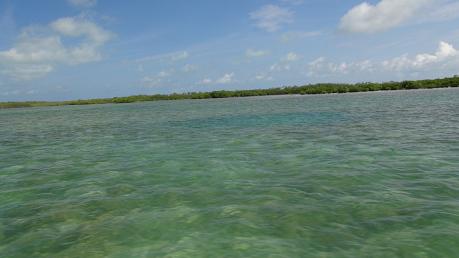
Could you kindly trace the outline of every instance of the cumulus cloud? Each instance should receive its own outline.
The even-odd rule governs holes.
[[[164,86],[171,83],[170,77],[175,73],[175,70],[171,69],[169,70],[162,70],[157,73],[158,74],[153,75],[145,76],[141,79],[141,83],[142,83],[144,87],[151,88],[155,87]]]
[[[57,32],[65,36],[74,37],[85,37],[90,40],[91,44],[97,45],[101,45],[108,41],[112,37],[111,33],[103,29],[94,23],[86,20],[82,20],[77,18],[71,17],[65,17],[57,20],[51,23],[51,27]]]
[[[216,80],[216,83],[221,84],[227,84],[233,82],[234,73],[228,73],[224,75],[220,78]]]
[[[272,72],[277,72],[288,71],[292,69],[292,63],[300,59],[299,55],[293,52],[290,52],[285,55],[285,56],[281,58],[279,62],[272,64],[269,69]]]
[[[267,51],[261,50],[247,49],[246,52],[246,56],[250,58],[256,57],[260,57],[265,56],[269,53]]]
[[[275,5],[265,5],[258,10],[250,13],[250,18],[255,21],[256,26],[260,28],[269,32],[273,32],[277,31],[284,25],[293,22],[294,13],[287,8],[280,7]]]
[[[307,71],[308,76],[323,77],[336,74],[346,74],[360,72],[374,72],[374,64],[370,60],[366,60],[357,62],[342,62],[338,63],[327,61],[326,57],[320,57],[308,63],[308,73]]]
[[[203,80],[199,81],[199,84],[203,84],[203,85],[215,83],[216,84],[227,84],[233,82],[234,82],[234,73],[226,73],[221,77],[217,79],[214,80],[210,78],[204,78]]]
[[[155,87],[157,87],[161,85],[162,81],[162,79],[155,76],[152,77],[148,76],[144,76],[141,81],[144,86],[148,88]]]
[[[183,66],[182,71],[187,72],[185,73],[196,71],[197,69],[198,68],[194,65],[190,64],[185,64],[187,65]]]
[[[158,77],[168,77],[172,75],[173,71],[171,70],[168,71],[164,70],[162,72],[161,70],[158,74]]]
[[[64,47],[59,36],[37,37],[30,36],[27,34],[23,34],[20,38],[16,45],[12,48],[4,51],[0,51],[0,62],[5,63],[14,63],[21,64],[49,62],[56,61],[54,60],[64,61],[67,54],[67,50]]]
[[[269,70],[272,71],[278,72],[285,71],[289,71],[291,68],[292,67],[288,64],[278,63],[274,63],[276,64],[271,65]]]
[[[205,78],[199,82],[201,83],[199,84],[210,84],[214,81],[213,80],[209,78]]]
[[[187,51],[183,51],[183,52],[174,53],[171,55],[171,59],[172,61],[176,61],[186,59],[189,57],[189,53]]]
[[[0,72],[5,75],[17,80],[28,80],[41,77],[53,71],[55,67],[60,64],[66,64],[73,65],[97,61],[101,59],[100,49],[112,36],[112,34],[91,21],[70,17],[56,20],[48,26],[49,31],[46,35],[38,34],[32,29],[24,30],[14,46],[8,50],[0,51]],[[79,43],[72,45],[63,44],[62,37],[75,38],[79,39]]]
[[[286,55],[285,60],[285,61],[290,62],[296,61],[300,58],[299,57],[296,53],[292,52],[290,52]]]
[[[412,57],[406,54],[401,56],[390,59],[377,62],[377,61],[366,60],[354,62],[332,62],[323,57],[318,58],[309,63],[307,72],[308,76],[323,77],[333,75],[356,74],[364,74],[378,72],[386,72],[402,74],[409,74],[421,72],[426,72],[424,73],[439,71],[443,73],[448,72],[455,73],[459,72],[459,51],[450,44],[446,42],[440,42],[437,51],[433,53],[424,53],[418,54]]]
[[[409,19],[416,14],[417,11],[430,4],[433,0],[381,0],[380,2],[374,5],[364,2],[354,7],[345,14],[341,19],[340,26],[339,26],[342,31],[354,33],[373,33],[383,31],[398,26]]]
[[[439,44],[438,48],[436,52],[431,54],[427,53],[418,54],[413,58],[409,58],[407,54],[390,60],[383,61],[382,64],[383,68],[394,71],[413,70],[420,70],[424,68],[429,68],[433,66],[444,66],[450,64],[450,62],[458,61],[458,51],[451,44],[442,41]]]
[[[79,7],[86,7],[86,8],[95,6],[97,4],[97,0],[68,0],[68,4],[69,3],[74,6]]]

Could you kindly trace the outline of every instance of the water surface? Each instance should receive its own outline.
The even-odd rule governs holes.
[[[311,96],[294,96],[153,102],[117,105],[72,106],[6,110],[0,110],[0,257],[353,257],[458,257],[459,246],[459,89],[442,89]]]

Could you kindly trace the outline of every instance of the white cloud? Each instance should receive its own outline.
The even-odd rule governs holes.
[[[319,31],[290,31],[292,32],[288,32],[284,33],[281,37],[281,40],[284,42],[288,42],[294,40],[302,39],[307,38],[319,36],[323,33]]]
[[[172,71],[168,71],[162,70],[164,71],[160,71],[158,74],[158,77],[168,77],[172,75]]]
[[[112,37],[111,33],[103,29],[94,23],[83,19],[69,17],[56,20],[47,27],[49,31],[46,35],[36,33],[34,29],[24,30],[15,45],[11,48],[0,52],[0,72],[16,80],[28,80],[38,78],[47,74],[54,70],[55,66],[62,64],[66,64],[73,65],[97,61],[101,59],[100,48]],[[72,37],[81,39],[79,43],[71,45],[63,44],[62,37]]]
[[[292,52],[290,52],[286,55],[285,60],[285,61],[290,62],[296,61],[300,58],[299,57],[296,53]]]
[[[147,88],[162,86],[166,85],[171,83],[171,80],[167,77],[170,77],[175,71],[171,69],[172,70],[164,70],[160,71],[155,75],[148,76],[144,76],[141,80],[141,84],[142,83],[144,87],[149,87]]]
[[[96,5],[97,4],[97,0],[68,0],[69,3],[74,6],[79,7],[92,7]]]
[[[354,62],[334,62],[328,61],[323,56],[309,63],[307,72],[308,76],[321,77],[325,77],[333,75],[358,74],[379,73],[384,74],[384,72],[409,75],[419,73],[436,75],[449,73],[450,74],[454,74],[459,72],[459,51],[450,44],[445,42],[440,42],[437,51],[434,53],[424,53],[418,54],[413,57],[409,57],[407,54],[390,59],[377,62],[377,61],[366,60]]]
[[[61,61],[65,61],[67,55],[67,51],[64,47],[59,36],[37,37],[32,37],[24,33],[20,38],[16,45],[12,48],[4,51],[0,51],[0,63],[16,63],[23,64],[32,63],[51,62],[57,60]]]
[[[189,57],[189,53],[186,51],[181,52],[175,53],[171,55],[171,59],[172,61],[176,61],[186,59]]]
[[[276,72],[285,71],[289,71],[291,68],[292,67],[288,64],[276,63],[270,66],[270,71],[278,71]]]
[[[373,33],[383,31],[398,26],[409,19],[416,14],[416,12],[422,8],[427,6],[433,0],[381,0],[380,2],[374,5],[364,2],[354,7],[350,10],[341,19],[340,26],[339,26],[342,31],[354,33]]]
[[[202,80],[201,79],[200,84],[211,84],[213,82],[212,79],[208,78],[206,78]]]
[[[7,67],[1,70],[1,73],[10,77],[16,80],[30,80],[42,77],[45,74],[49,73],[53,71],[53,66],[44,64],[25,64],[27,65],[22,64],[18,64],[10,67]]]
[[[257,27],[258,27],[269,32],[273,32],[277,31],[285,24],[292,23],[293,19],[294,13],[287,8],[280,7],[275,5],[265,5],[258,10],[254,12],[250,13],[250,18],[255,21]]]
[[[154,77],[146,76],[144,77],[143,77],[141,81],[144,86],[147,87],[155,87],[160,86],[160,85],[162,81],[160,78]]]
[[[390,60],[382,61],[382,67],[387,70],[397,71],[410,70],[421,70],[425,68],[432,68],[433,65],[438,68],[442,65],[448,65],[452,61],[458,61],[458,51],[451,44],[444,42],[440,42],[438,48],[436,52],[432,54],[426,53],[416,55],[414,58],[410,58],[406,55],[401,56]]]
[[[272,81],[273,79],[273,77],[271,76],[269,76],[265,74],[259,74],[255,76],[256,81],[257,80]]]
[[[344,62],[336,63],[327,61],[325,57],[320,57],[308,63],[308,68],[307,75],[317,77],[324,77],[337,74],[346,74],[360,72],[373,72],[375,68],[374,69],[374,64],[370,60],[366,60],[357,62]]]
[[[190,55],[189,52],[185,51],[179,51],[177,52],[167,53],[147,56],[134,60],[135,62],[140,63],[155,61],[168,62],[175,62],[187,59]]]
[[[183,66],[182,70],[187,73],[190,72],[196,71],[197,69],[198,68],[194,65],[190,64],[185,64],[187,65]]]
[[[221,84],[227,84],[233,82],[234,73],[228,73],[226,74],[222,77],[216,80],[216,83]]]
[[[215,83],[216,84],[226,84],[230,83],[234,81],[234,73],[228,73],[226,74],[225,74],[221,77],[217,79],[214,80],[210,78],[205,78],[198,83],[203,85]]]
[[[59,33],[65,36],[74,37],[79,37],[83,36],[89,39],[91,44],[98,46],[103,44],[109,40],[113,34],[103,29],[94,23],[93,22],[72,17],[65,17],[57,20],[50,24],[52,28]]]
[[[265,56],[269,53],[267,51],[261,50],[247,49],[246,52],[246,56],[250,58],[255,57],[260,57]]]
[[[285,56],[281,58],[279,62],[272,64],[269,69],[271,72],[275,72],[290,71],[292,68],[291,63],[296,61],[299,60],[299,55],[293,52],[290,52],[285,55]]]

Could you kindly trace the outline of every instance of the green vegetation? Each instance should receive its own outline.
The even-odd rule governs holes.
[[[169,100],[198,99],[223,98],[236,97],[262,96],[273,95],[304,94],[321,94],[340,93],[397,90],[424,89],[455,87],[459,87],[459,76],[439,79],[395,82],[373,83],[368,82],[364,83],[350,84],[325,83],[310,85],[283,87],[267,89],[242,90],[230,91],[197,92],[183,93],[175,93],[168,95],[139,95],[123,97],[67,101],[57,102],[36,101],[24,102],[6,102],[0,103],[0,108],[38,107],[47,106],[76,105],[101,104],[114,103],[127,103],[148,101]]]

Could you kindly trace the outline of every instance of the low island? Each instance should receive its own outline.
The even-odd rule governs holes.
[[[393,81],[380,83],[368,82],[352,84],[336,83],[327,83],[311,84],[300,86],[288,86],[266,89],[238,90],[229,91],[225,90],[206,92],[196,92],[165,94],[147,95],[136,95],[124,97],[103,98],[95,99],[85,99],[66,101],[37,101],[15,102],[0,102],[0,109],[5,108],[37,107],[52,106],[75,105],[103,104],[114,103],[127,103],[151,101],[166,100],[202,99],[240,97],[299,94],[301,95],[310,94],[321,94],[344,93],[396,90],[427,89],[442,88],[459,87],[459,76],[445,78],[395,82]]]

